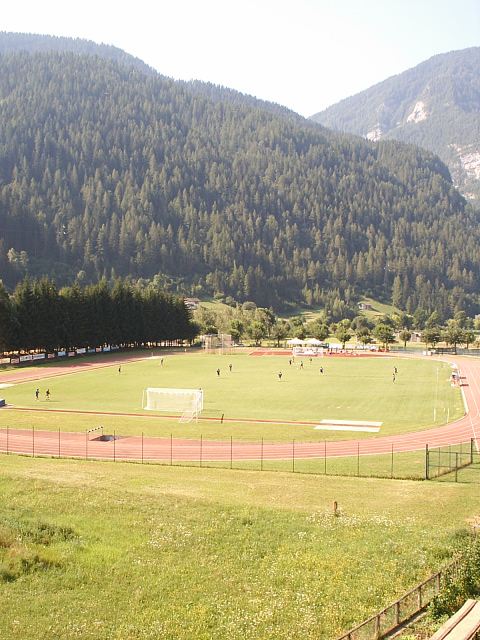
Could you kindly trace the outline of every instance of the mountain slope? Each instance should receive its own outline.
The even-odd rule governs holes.
[[[156,72],[141,60],[112,45],[100,44],[85,39],[53,36],[36,34],[7,32],[0,31],[0,55],[20,52],[39,53],[55,52],[59,53],[68,52],[85,55],[94,55],[121,63],[129,65],[146,74],[156,74]]]
[[[127,66],[92,56],[20,53],[0,56],[0,271],[10,286],[26,273],[55,275],[63,282],[115,274],[170,281],[177,289],[199,294],[221,292],[241,300],[250,299],[267,306],[295,300],[309,303],[348,302],[356,292],[373,292],[389,299],[393,287],[398,303],[413,311],[417,306],[445,313],[476,300],[480,282],[480,238],[476,215],[454,189],[446,166],[430,153],[394,142],[375,144],[354,137],[331,133],[315,124],[238,99],[223,101],[158,75],[148,76]]]
[[[480,202],[480,46],[435,56],[416,67],[388,79],[313,116],[312,120],[337,130],[351,132],[373,140],[389,138],[419,145],[439,155],[449,167],[455,183],[465,196]]]

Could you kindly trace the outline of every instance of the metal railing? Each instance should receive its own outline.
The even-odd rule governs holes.
[[[410,619],[425,608],[441,590],[446,577],[454,575],[460,564],[460,560],[456,560],[451,563],[409,591],[390,605],[380,611],[338,638],[338,640],[378,640]]]

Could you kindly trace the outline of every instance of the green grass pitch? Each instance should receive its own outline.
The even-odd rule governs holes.
[[[125,434],[167,435],[173,432],[175,436],[221,438],[233,436],[239,439],[316,440],[372,437],[372,434],[316,430],[311,426],[278,424],[285,421],[318,423],[322,420],[339,419],[383,422],[379,436],[427,428],[460,417],[464,411],[459,389],[451,388],[449,380],[451,370],[448,364],[425,359],[375,358],[303,358],[303,369],[299,357],[290,365],[288,356],[214,355],[194,352],[163,356],[163,367],[159,358],[146,356],[142,360],[123,364],[119,374],[117,365],[53,378],[45,381],[20,383],[3,391],[8,404],[33,408],[107,412],[146,415],[149,419],[133,416],[92,416],[33,412],[6,412],[2,414],[4,426],[18,426],[72,430],[80,430],[101,424]],[[204,410],[198,423],[179,424],[177,419],[152,418],[152,412],[142,411],[142,392],[145,387],[202,388],[204,392]],[[207,418],[220,418],[224,414],[224,425]],[[52,394],[50,400],[44,399],[47,386]],[[37,385],[41,391],[39,400],[34,399]],[[395,366],[398,372],[394,383],[392,374]],[[240,419],[252,421],[243,424]]]

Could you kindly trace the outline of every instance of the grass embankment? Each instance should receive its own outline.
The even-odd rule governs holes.
[[[457,534],[480,509],[479,488],[464,485],[311,477],[293,475],[66,461],[3,456],[0,482],[2,535],[0,549],[0,600],[2,604],[1,640],[93,638],[97,640],[164,638],[186,639],[331,638],[391,601],[446,562]],[[333,516],[332,501],[337,500],[341,515]]]
[[[93,369],[40,382],[27,382],[5,389],[4,396],[9,404],[30,408],[142,413],[142,391],[147,387],[203,388],[205,396],[203,418],[211,417],[219,419],[223,413],[227,422],[221,424],[200,418],[199,423],[181,424],[175,419],[167,420],[159,414],[157,419],[151,419],[152,412],[143,412],[151,418],[68,415],[12,412],[2,412],[2,426],[31,427],[80,431],[101,424],[120,433],[167,436],[173,433],[177,437],[233,438],[241,440],[286,440],[317,441],[372,437],[372,434],[313,430],[314,426],[242,423],[235,419],[319,422],[328,419],[366,420],[383,422],[379,436],[427,428],[460,417],[464,412],[459,390],[450,388],[449,379],[451,370],[448,364],[418,359],[382,358],[303,358],[303,370],[298,357],[290,366],[288,356],[209,355],[194,353],[165,357],[162,367],[159,359],[151,358],[124,364],[119,375],[117,366]],[[394,366],[398,369],[395,383],[391,380]],[[41,391],[39,401],[34,400],[37,385]],[[47,401],[44,394],[48,386],[52,397]],[[278,371],[283,374],[279,381]]]

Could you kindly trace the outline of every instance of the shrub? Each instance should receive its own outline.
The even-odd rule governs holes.
[[[450,616],[462,606],[467,599],[480,596],[480,537],[474,537],[465,542],[465,546],[461,553],[460,565],[457,570],[448,574],[441,592],[433,599],[431,606],[431,614],[433,618],[437,619],[445,615]]]

